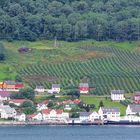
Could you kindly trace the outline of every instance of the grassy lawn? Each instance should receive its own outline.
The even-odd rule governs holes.
[[[118,102],[113,102],[109,99],[99,97],[89,96],[81,96],[81,100],[86,103],[89,104],[95,104],[96,108],[96,111],[98,111],[99,102],[102,101],[103,101],[104,106],[107,107],[118,107],[120,109],[121,113],[121,115],[125,115],[125,113],[126,107],[120,103]]]

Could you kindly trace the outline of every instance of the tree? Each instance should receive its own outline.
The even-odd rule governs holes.
[[[2,53],[0,53],[0,61],[4,61],[5,59],[5,55]]]
[[[21,98],[33,100],[35,96],[35,93],[33,89],[29,88],[23,88],[25,89],[21,89],[19,92],[19,94]]]
[[[54,106],[53,102],[51,101],[50,101],[47,106],[48,107],[50,108]]]
[[[6,52],[3,44],[1,42],[0,44],[0,61],[4,61],[6,59],[5,52]]]
[[[20,75],[16,75],[15,81],[18,82],[22,82],[22,79]]]
[[[32,107],[33,108],[25,108],[23,109],[23,113],[27,114],[25,115],[32,114],[35,112],[36,112],[36,108]]]
[[[29,107],[33,107],[33,103],[30,101],[26,101],[22,103],[20,107],[23,108]]]
[[[72,97],[73,98],[80,98],[80,94],[79,90],[72,90],[68,91],[67,95]]]
[[[104,107],[103,101],[100,101],[99,104],[99,108],[102,107]]]

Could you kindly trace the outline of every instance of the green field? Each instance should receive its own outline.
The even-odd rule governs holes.
[[[58,41],[55,47],[54,45],[54,41],[39,41],[35,42],[19,41],[11,42],[1,41],[4,45],[6,49],[7,60],[3,63],[0,63],[0,80],[9,79],[14,79],[15,75],[20,74],[24,81],[32,87],[34,87],[37,85],[43,85],[47,88],[50,88],[52,83],[60,83],[63,90],[70,89],[74,89],[78,87],[79,82],[88,82],[91,88],[97,88],[89,92],[97,95],[105,95],[110,94],[110,90],[115,89],[123,89],[130,93],[134,91],[140,89],[140,55],[139,42],[124,42],[120,43],[116,42],[100,42],[89,40],[90,41],[70,42]],[[32,51],[26,54],[20,54],[17,49],[22,47],[27,47],[32,49]]]
[[[90,96],[81,96],[81,100],[85,103],[90,104],[95,104],[96,108],[95,110],[98,111],[99,109],[99,102],[102,101],[103,101],[104,106],[107,107],[116,107],[120,109],[121,113],[121,115],[125,115],[126,108],[127,107],[123,105],[119,102],[112,102],[108,97],[107,99],[105,98]]]

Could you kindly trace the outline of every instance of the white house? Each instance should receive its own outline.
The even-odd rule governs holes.
[[[120,101],[125,100],[124,93],[126,92],[123,90],[112,90],[111,93],[111,100],[116,101]]]
[[[99,116],[100,114],[101,119],[108,119],[106,120],[112,119],[116,119],[120,117],[120,110],[118,108],[114,107],[110,108],[100,107],[99,111],[98,112]]]
[[[53,93],[60,93],[60,84],[52,84],[52,90],[51,88],[52,92]]]
[[[69,118],[69,113],[66,113],[61,110],[58,109],[56,110],[44,109],[46,110],[42,110],[43,118],[43,120],[61,120]]]
[[[15,109],[10,107],[9,105],[2,105],[4,106],[0,106],[0,112],[1,118],[6,119],[10,118],[14,118],[15,117],[17,113]]]
[[[79,86],[80,94],[87,94],[89,91],[89,84],[87,83],[80,83]]]
[[[39,93],[44,93],[45,91],[44,87],[42,86],[36,86],[35,91]]]
[[[26,120],[26,115],[23,113],[17,113],[15,117],[13,118],[16,120],[21,122],[25,122]]]
[[[126,110],[126,115],[135,115],[139,114],[140,116],[140,105],[128,105],[127,109]]]
[[[37,104],[37,110],[40,111],[46,109],[48,109],[47,104],[48,106],[49,101],[47,100],[45,101],[44,101],[40,103]]]
[[[95,112],[80,112],[80,114],[79,118],[81,122],[84,121],[88,121],[92,122],[96,120],[99,120],[100,118],[99,114],[98,113],[94,111]]]

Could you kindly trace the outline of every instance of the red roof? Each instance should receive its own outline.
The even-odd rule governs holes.
[[[16,89],[20,89],[24,87],[23,83],[16,83],[15,86]]]
[[[20,103],[21,104],[27,100],[24,99],[13,99],[8,102]]]
[[[42,112],[44,114],[50,114],[51,110],[49,109],[43,109]]]
[[[56,109],[58,110],[55,110],[57,114],[62,114],[63,112],[63,110]]]
[[[47,100],[44,101],[37,104],[43,104],[48,105],[49,101]]]
[[[72,100],[68,100],[63,102],[64,105],[71,104],[72,102]]]
[[[82,101],[78,99],[76,99],[72,102],[76,103],[80,103]]]
[[[27,116],[28,118],[32,118],[36,116],[38,114],[32,114]]]
[[[49,113],[53,110],[50,109],[46,109],[42,110],[42,113],[45,114],[51,114]],[[56,109],[58,110],[54,110],[57,114],[62,114],[63,112],[63,110]]]

